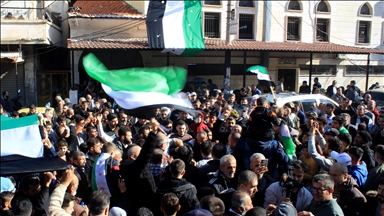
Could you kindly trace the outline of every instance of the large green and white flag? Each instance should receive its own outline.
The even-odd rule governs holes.
[[[282,123],[281,126],[281,141],[284,147],[284,149],[290,160],[291,162],[292,160],[294,155],[296,150],[295,151],[295,146],[293,141],[290,135],[289,128],[285,123]]]
[[[268,71],[266,67],[259,65],[254,65],[256,66],[252,66],[247,69],[247,71],[253,73],[257,75],[258,80],[261,80],[270,81],[270,77]]]
[[[178,55],[188,56],[196,54],[204,50],[205,48],[202,27],[202,7],[201,0],[184,0],[179,1],[175,0],[150,0],[146,19],[148,42],[151,49],[161,49],[165,52],[171,52]]]
[[[15,119],[7,117],[1,115],[1,156],[18,155],[29,157],[42,157],[44,148],[40,134],[40,131],[38,125],[38,119],[37,115],[33,115]]]
[[[187,71],[183,68],[177,67],[145,68],[132,68],[116,70],[108,70],[98,59],[95,55],[91,53],[83,58],[83,64],[85,69],[89,76],[101,83],[104,90],[107,94],[115,100],[118,105],[125,109],[127,114],[148,119],[155,116],[153,111],[157,108],[165,106],[183,110],[196,116],[196,114],[191,103],[186,96],[179,92],[183,89],[187,78]]]

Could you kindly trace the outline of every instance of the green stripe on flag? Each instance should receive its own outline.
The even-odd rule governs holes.
[[[1,130],[6,130],[18,128],[28,126],[34,125],[38,125],[39,121],[37,115],[26,116],[21,118],[11,118],[0,115],[1,121]]]
[[[157,92],[169,95],[172,95],[181,91],[184,87],[187,77],[187,71],[183,68],[171,66],[172,67],[152,68],[133,68],[114,70],[108,70],[98,58],[93,54],[91,53],[83,58],[83,64],[86,71],[92,78],[108,86],[112,89],[116,91],[143,92]]]
[[[202,29],[202,6],[200,0],[184,0],[184,15],[183,26],[185,45],[186,46],[184,52],[180,55],[185,56],[189,56],[197,54],[205,49],[203,34]]]
[[[295,146],[291,138],[289,137],[282,136],[281,139],[283,145],[286,153],[288,156],[290,160],[291,162],[292,160],[292,158],[295,153]]]

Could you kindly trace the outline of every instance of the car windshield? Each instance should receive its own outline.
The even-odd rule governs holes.
[[[301,100],[302,106],[302,110],[303,108],[304,112],[308,112],[309,110],[313,109],[311,106],[312,103],[316,103],[317,106],[316,100],[314,99],[304,99],[306,100]]]

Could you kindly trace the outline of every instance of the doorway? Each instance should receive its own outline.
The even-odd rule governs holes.
[[[278,78],[279,82],[283,77],[284,79],[283,83],[284,87],[284,90],[292,92],[292,91],[296,91],[296,69],[278,69]]]

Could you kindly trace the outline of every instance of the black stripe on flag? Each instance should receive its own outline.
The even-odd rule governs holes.
[[[148,42],[150,48],[155,49],[163,49],[165,48],[164,41],[163,29],[163,25],[162,23],[166,5],[166,1],[156,0],[150,0],[147,13],[146,23]]]
[[[159,108],[164,107],[173,108],[182,111],[186,112],[195,118],[199,117],[198,116],[199,110],[195,110],[191,108],[188,108],[180,106],[173,104],[155,104],[157,105],[152,105],[144,106],[133,109],[125,109],[123,108],[124,113],[128,115],[140,118],[146,119],[150,119],[154,117],[156,117],[156,109]]]

